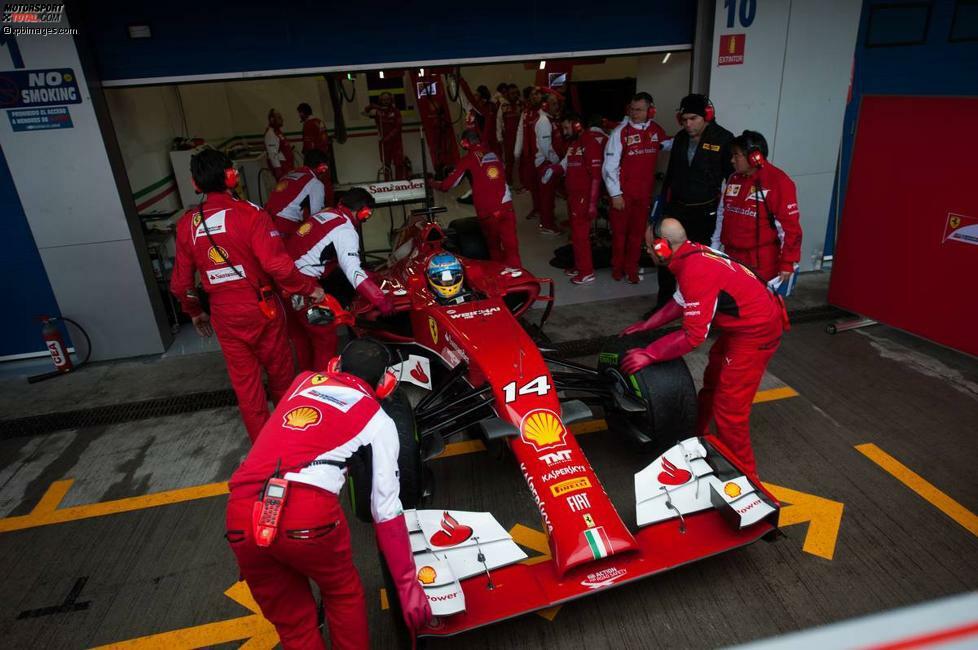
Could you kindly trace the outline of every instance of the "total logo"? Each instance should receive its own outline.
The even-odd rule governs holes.
[[[618,580],[628,574],[627,570],[613,567],[600,571],[588,574],[586,578],[580,582],[581,585],[593,590],[599,589],[613,585]]]

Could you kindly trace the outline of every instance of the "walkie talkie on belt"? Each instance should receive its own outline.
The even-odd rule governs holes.
[[[268,480],[261,500],[254,503],[253,510],[254,540],[258,547],[267,547],[271,545],[277,535],[279,523],[286,500],[288,489],[288,481],[276,477]]]

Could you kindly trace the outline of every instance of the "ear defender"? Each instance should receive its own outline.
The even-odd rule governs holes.
[[[364,206],[355,213],[355,217],[361,222],[365,221],[372,215],[373,209],[367,206]]]
[[[224,170],[224,182],[226,189],[234,189],[238,186],[239,178],[238,170],[232,166]]]
[[[340,356],[335,356],[329,360],[326,366],[326,373],[335,373],[339,372],[340,364]]]
[[[757,168],[763,167],[767,160],[761,150],[755,147],[748,152],[747,157],[748,162],[752,167]]]
[[[329,170],[329,166],[325,163],[321,163],[316,166],[313,170],[315,174],[319,175],[326,174]]]
[[[653,243],[653,250],[657,256],[661,258],[665,261],[668,261],[672,256],[673,252],[667,240],[663,238],[656,238]]]
[[[704,117],[707,122],[713,122],[716,116],[714,107],[711,100],[707,99],[707,104]]]
[[[576,120],[572,122],[572,129],[574,133],[580,135],[585,130],[583,125],[580,121]]]
[[[388,369],[385,372],[382,378],[375,389],[376,396],[380,401],[390,396],[396,388],[398,384],[398,380],[397,375]]]

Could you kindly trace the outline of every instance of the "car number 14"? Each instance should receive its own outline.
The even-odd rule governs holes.
[[[547,394],[551,390],[551,386],[546,375],[542,375],[535,378],[521,387],[517,389],[517,383],[514,381],[503,386],[504,397],[507,404],[516,401],[518,396],[534,394],[542,396]]]

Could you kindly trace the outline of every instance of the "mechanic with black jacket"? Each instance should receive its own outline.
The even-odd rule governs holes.
[[[729,145],[734,136],[731,132],[716,123],[714,107],[707,96],[700,94],[690,94],[683,98],[677,116],[682,128],[675,137],[663,187],[663,195],[666,201],[662,215],[675,218],[682,223],[691,241],[709,245],[716,222],[717,209],[722,183],[733,171],[730,159]],[[658,286],[657,309],[669,301],[676,288],[675,276],[663,265],[658,270]]]

